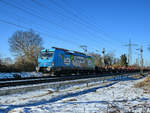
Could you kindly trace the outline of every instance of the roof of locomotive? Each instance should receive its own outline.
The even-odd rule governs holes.
[[[73,54],[74,53],[81,55],[83,55],[88,56],[86,54],[81,52],[69,50],[67,49],[55,47],[52,47],[52,48],[65,51],[66,52]]]
[[[53,49],[57,49],[65,51],[70,51],[67,49],[55,47],[52,47]]]
[[[46,52],[44,51],[50,52],[55,51],[57,48],[57,50],[61,50],[70,54],[77,55],[78,56],[89,57],[93,57],[88,55],[87,55],[84,53],[76,51],[74,51],[62,48],[54,47],[49,48],[51,49],[44,49],[40,51],[42,52]]]

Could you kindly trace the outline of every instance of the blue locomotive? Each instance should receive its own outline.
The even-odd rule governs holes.
[[[86,74],[94,72],[95,66],[94,60],[92,56],[88,56],[85,54],[80,52],[67,50],[67,49],[53,47],[49,49],[47,49],[41,50],[41,51],[38,57],[38,67],[36,67],[36,70],[40,72],[48,72],[56,75],[65,74],[73,74],[86,73]]]

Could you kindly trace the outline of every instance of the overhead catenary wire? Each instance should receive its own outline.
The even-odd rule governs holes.
[[[51,22],[50,22],[44,18],[43,18],[42,17],[31,12],[23,9],[23,8],[18,7],[5,1],[1,0],[0,2],[2,2],[8,5],[16,8],[19,9],[24,12],[28,14],[39,18],[43,20],[44,19],[44,21],[46,21],[50,23],[53,23]],[[58,25],[57,23],[56,25]],[[65,41],[67,41],[66,39]],[[74,44],[74,43],[73,42],[73,44]]]
[[[15,24],[15,23],[4,20],[0,19],[0,22],[14,26],[20,28],[27,30],[31,29],[22,25]],[[70,43],[78,45],[81,45],[75,42],[73,42],[69,40],[59,39],[57,36],[57,40],[61,40],[61,41]],[[51,36],[45,33],[35,30],[34,31],[43,35],[51,37]]]
[[[20,10],[32,16],[37,17],[49,23],[51,23],[54,25],[56,25],[62,28],[62,29],[66,29],[60,25],[56,23],[57,24],[52,23],[53,22],[49,22],[49,20],[44,18],[43,17],[32,12],[24,9],[15,5],[12,4],[3,0],[0,1],[1,2],[3,2],[5,4]],[[74,33],[73,30],[72,33]],[[96,42],[97,41],[93,42],[96,43]],[[98,44],[98,43],[97,42],[97,44]]]
[[[50,0],[48,1],[52,3],[63,10],[67,13],[74,16],[74,18],[75,18],[84,23],[85,26],[89,28],[90,27],[92,26],[97,29],[95,30],[92,28],[91,30],[94,32],[100,32],[100,31],[104,32],[103,35],[109,38],[105,39],[107,38],[102,38],[101,36],[101,39],[103,39],[107,41],[108,41],[108,43],[113,41],[114,42],[116,43],[116,41],[112,40],[110,36],[107,36],[109,35],[105,33],[102,29],[97,27],[98,26],[92,23],[91,25],[91,23],[86,20],[88,19],[82,18],[79,16],[78,16],[77,12],[76,14],[74,9],[74,11],[72,11],[73,9],[72,7],[72,10],[68,10],[64,7],[54,0]]]
[[[70,3],[65,0],[61,0],[64,1],[61,3],[63,3],[69,7],[69,8],[73,10],[74,13],[78,14],[81,13],[79,14],[86,17],[83,19],[90,19],[88,18],[90,17],[85,14],[82,12],[86,12],[85,11],[82,6],[82,10],[81,8],[79,9],[83,11],[78,12],[78,10],[71,6]],[[97,25],[97,22],[96,24],[93,20],[91,25],[90,23],[90,25],[94,26],[93,25],[99,30],[103,32],[103,36],[104,35],[107,37],[111,37],[109,34],[104,31],[102,26],[101,25]],[[81,18],[81,17],[80,16],[80,18]]]
[[[69,10],[68,10],[61,5],[56,2],[53,0],[49,0],[49,2],[54,4],[56,6],[60,8],[66,12],[67,13],[73,16],[74,18],[72,19],[77,20],[78,20],[78,22],[83,24],[85,27],[90,29],[91,31],[90,32],[92,32],[92,31],[95,32],[97,32],[93,29],[89,27],[91,27],[89,22],[88,22],[85,20],[81,18],[76,14],[73,12]],[[102,37],[101,37],[100,38],[104,40],[106,39]]]
[[[51,22],[47,19],[42,17],[41,15],[37,15],[37,14],[32,12],[32,11],[25,10],[24,8],[20,7],[17,6],[3,0],[0,1],[4,3],[5,3],[5,4],[20,10],[32,16],[36,17],[49,23],[51,23]],[[92,43],[96,43],[98,45],[100,45],[99,41],[98,43],[97,40],[94,39],[94,37],[93,37],[93,41],[89,42]],[[52,23],[53,25],[60,25],[58,24]],[[73,33],[74,33],[74,31],[70,31]],[[97,46],[94,44],[94,45],[96,48]],[[67,38],[66,43],[68,40]],[[71,42],[73,42],[72,40]],[[75,44],[74,42],[73,44]],[[26,7],[26,9],[27,9],[27,8]],[[64,29],[65,29],[65,28],[64,27]],[[83,44],[83,43],[82,42],[82,44]]]
[[[79,24],[80,23],[82,26],[84,26],[84,28],[86,28],[86,29],[88,28],[89,30],[86,32],[89,33],[92,37],[88,37],[88,39],[90,38],[92,41],[95,41],[95,43],[97,43],[99,45],[99,43],[97,43],[98,40],[95,40],[95,38],[94,37],[98,37],[95,35],[95,33],[91,33],[91,30],[90,29],[89,26],[85,25],[85,23],[83,23],[82,22],[78,20],[78,21],[76,19],[69,16],[69,19],[73,20],[74,22],[77,22]],[[48,7],[46,5],[44,5],[37,1],[37,0],[32,0],[32,2],[33,2],[38,5],[38,6],[50,10],[51,12],[52,8]],[[104,41],[105,39],[100,37],[99,38],[101,42],[103,41],[103,43],[107,43],[108,44],[108,42],[107,41]],[[59,13],[61,16],[66,17],[65,15],[59,12],[56,12]],[[112,46],[111,44],[110,46]],[[67,17],[68,17],[68,16]],[[89,31],[90,31],[90,32]],[[95,31],[96,32],[96,31]],[[93,38],[92,38],[93,37]],[[113,40],[114,41],[114,40]],[[110,42],[109,42],[110,43]]]
[[[72,17],[67,15],[65,15],[57,11],[55,11],[55,12],[62,16],[63,17],[67,18],[68,20],[68,18],[74,22],[72,24],[76,23],[74,24],[79,24],[86,30],[86,34],[87,33],[91,36],[93,36],[88,38],[90,38],[90,39],[95,41],[97,44],[97,40],[96,40],[93,38],[92,37],[97,35],[93,34],[95,33],[91,33],[91,29],[90,31],[91,28],[80,21],[79,21]],[[42,4],[36,0],[32,0],[32,2],[33,2],[40,7],[47,9],[51,11],[53,10],[54,12],[54,10],[53,9]],[[103,38],[101,39],[100,37],[101,41],[106,39]],[[106,43],[105,41],[104,43]],[[80,39],[79,38],[79,40],[80,40]],[[82,41],[83,41],[83,40],[82,39]]]
[[[16,25],[14,26],[22,28],[27,29],[27,27],[22,26],[24,25],[17,24],[10,22],[3,20],[1,22],[10,24],[11,23],[11,25]],[[66,40],[65,38],[65,40],[57,36],[54,37],[57,37],[56,40],[60,40],[64,42],[68,42],[69,40],[69,43],[72,42],[72,44],[79,44],[77,46],[81,45],[75,41],[71,41],[68,39]],[[44,33],[46,32],[49,32],[49,29],[46,30],[48,31],[41,32],[42,31],[43,31],[43,29],[43,27],[41,30],[41,26],[44,26],[42,24],[36,23],[36,27],[39,26],[38,31],[39,33],[39,30],[41,34],[42,33],[42,34],[46,34]],[[14,14],[10,17],[12,18],[13,16],[20,17],[20,15]],[[27,22],[23,21],[20,22],[26,25],[29,24]],[[33,25],[34,25],[32,21],[30,21],[30,26]],[[28,27],[28,30],[30,28],[32,27]],[[46,26],[44,28],[45,30],[46,28]],[[24,17],[23,17],[24,19],[26,18]],[[53,37],[50,35],[49,35],[49,36]],[[14,17],[13,19],[15,19]],[[7,12],[8,12],[8,11],[7,10]],[[58,34],[58,31],[57,32]]]

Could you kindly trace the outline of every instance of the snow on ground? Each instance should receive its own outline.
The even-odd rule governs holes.
[[[16,74],[21,76],[22,78],[29,77],[38,77],[42,76],[42,73],[32,72],[22,72],[20,73],[0,73],[0,79],[12,78],[16,78],[13,76],[16,75]]]
[[[68,87],[64,87],[58,91],[55,91],[55,89],[45,89],[37,91],[20,94],[16,94],[5,96],[1,96],[0,99],[0,113],[54,113],[103,113],[110,112],[112,111],[125,113],[126,112],[135,112],[140,113],[145,111],[150,112],[150,94],[144,93],[143,89],[135,88],[134,85],[135,84],[143,80],[145,78],[141,79],[135,79],[128,77],[130,78],[125,78],[120,81],[114,81],[98,82],[90,84],[87,88],[85,84],[75,85]]]

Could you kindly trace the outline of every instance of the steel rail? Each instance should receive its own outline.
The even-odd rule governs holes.
[[[103,77],[121,75],[126,75],[127,73],[122,74],[120,73],[116,74],[109,74],[93,75],[81,75],[83,76],[79,75],[64,76],[56,77],[44,77],[36,78],[21,80],[23,79],[19,80],[12,80],[4,81],[0,81],[0,88],[5,87],[10,87],[24,85],[29,85],[36,84],[45,83],[56,82],[63,81],[72,80],[83,79],[90,78]]]

